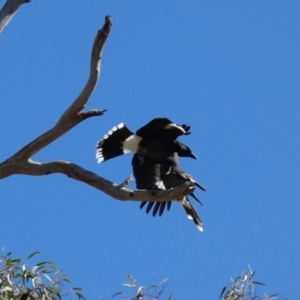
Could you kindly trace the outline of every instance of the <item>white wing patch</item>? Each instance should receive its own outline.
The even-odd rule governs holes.
[[[137,152],[139,143],[142,139],[142,137],[133,134],[129,137],[122,143],[123,145],[123,151],[124,153],[133,152]]]
[[[155,186],[159,189],[166,190],[165,186],[162,180],[158,180],[155,182]]]

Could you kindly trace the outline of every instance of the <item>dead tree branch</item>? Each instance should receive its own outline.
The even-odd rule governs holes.
[[[4,28],[10,21],[11,20],[18,9],[22,4],[30,2],[30,0],[7,0],[6,2],[0,11],[0,33]]]
[[[143,191],[141,190],[133,191],[126,188],[131,179],[124,180],[126,181],[119,185],[111,182],[73,163],[66,161],[53,161],[44,163],[33,161],[31,157],[80,123],[88,118],[104,114],[105,110],[96,109],[82,112],[88,101],[98,81],[100,74],[100,65],[103,48],[106,40],[112,28],[112,22],[110,16],[106,16],[104,25],[102,29],[98,31],[92,49],[89,79],[79,96],[63,114],[54,127],[40,136],[24,147],[7,160],[0,164],[0,180],[16,174],[20,174],[36,176],[41,176],[56,173],[60,173],[66,175],[70,178],[83,182],[101,191],[118,200],[151,201],[168,201],[179,198],[192,192],[193,183],[186,183],[179,187],[166,191]]]

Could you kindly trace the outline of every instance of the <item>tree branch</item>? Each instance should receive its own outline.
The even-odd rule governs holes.
[[[104,25],[102,29],[98,31],[92,49],[90,69],[90,74],[86,84],[79,96],[63,114],[54,127],[37,138],[23,148],[7,160],[0,164],[0,180],[16,174],[20,174],[36,176],[41,176],[56,173],[61,173],[75,180],[81,181],[103,192],[116,199],[121,200],[146,201],[168,201],[180,198],[193,192],[192,183],[187,183],[171,190],[163,191],[141,191],[143,190],[133,191],[126,188],[130,182],[130,178],[126,179],[122,184],[118,185],[107,180],[73,163],[66,161],[53,161],[45,163],[32,161],[31,157],[77,125],[81,122],[91,117],[103,115],[105,111],[96,109],[82,112],[90,97],[98,81],[100,74],[100,65],[103,48],[106,40],[112,28],[112,22],[110,16],[106,16]]]
[[[67,109],[58,122],[57,126],[69,119],[73,116],[79,113],[85,106],[96,85],[100,75],[100,63],[102,55],[103,46],[110,32],[112,25],[111,17],[106,15],[105,19],[105,23],[102,29],[98,31],[93,45],[91,58],[90,75],[85,87],[81,93],[71,106]]]
[[[0,12],[0,33],[13,17],[17,10],[22,4],[30,2],[30,0],[7,0]]]
[[[28,159],[45,147],[77,125],[82,121],[90,117],[102,115],[106,110],[93,110],[86,112],[81,112],[87,103],[97,83],[100,73],[100,60],[104,44],[110,32],[112,26],[112,22],[110,16],[105,16],[105,23],[102,29],[98,31],[93,45],[91,59],[90,74],[87,82],[84,88],[80,94],[70,107],[65,111],[57,123],[53,128],[42,135],[16,153],[11,159],[16,160]]]
[[[20,174],[36,176],[41,176],[56,173],[60,173],[66,175],[70,178],[83,182],[103,192],[116,199],[126,201],[126,200],[139,201],[168,201],[180,198],[192,192],[193,183],[189,182],[171,190],[149,191],[138,190],[134,191],[126,188],[126,182],[131,180],[126,178],[125,183],[118,185],[107,180],[73,163],[66,161],[53,161],[45,163],[35,162],[31,160],[25,160],[20,162],[17,161],[6,164],[6,169],[0,167],[0,179],[7,177],[11,175]]]

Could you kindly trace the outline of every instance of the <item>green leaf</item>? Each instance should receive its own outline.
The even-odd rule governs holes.
[[[45,287],[47,291],[48,290],[53,293],[57,295],[60,295],[60,292],[55,288],[51,286],[47,286]]]
[[[265,286],[265,285],[266,284],[262,283],[256,281],[251,282],[254,284],[262,285]]]
[[[52,266],[56,271],[57,269],[57,268],[55,264],[56,263],[54,263],[50,261],[45,261],[43,262],[37,263],[36,266],[47,265],[47,264]]]
[[[268,297],[270,298],[275,297],[280,295],[278,294],[274,294]]]
[[[66,282],[70,283],[71,285],[71,281],[67,278],[64,278],[63,281]]]
[[[61,275],[63,279],[63,281],[70,283],[71,283],[70,279],[64,274],[61,274]]]
[[[14,263],[17,262],[17,264],[21,263],[19,262],[23,260],[22,259],[14,259],[10,261]]]
[[[6,266],[9,266],[10,267],[14,265],[10,259],[9,258],[6,262]]]
[[[168,299],[168,300],[172,300],[172,294],[171,294]]]
[[[118,292],[113,295],[110,297],[112,298],[118,295],[122,294],[122,292]]]
[[[83,299],[86,300],[86,298],[80,293],[78,292],[76,293],[79,299]]]
[[[42,253],[37,251],[35,252],[34,252],[29,255],[27,259],[30,259],[34,256],[38,254],[40,254]]]
[[[226,287],[225,285],[221,292],[220,297],[221,298],[224,293],[226,289]]]

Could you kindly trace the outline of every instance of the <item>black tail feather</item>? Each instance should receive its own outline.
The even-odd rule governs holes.
[[[169,211],[171,207],[172,201],[168,201],[167,204],[167,210]]]
[[[153,210],[152,215],[155,217],[157,213],[158,209],[159,210],[161,203],[162,202],[157,202],[156,201],[155,206]],[[149,206],[148,206],[147,210],[148,210]]]
[[[187,197],[185,197],[180,201],[178,201],[181,205],[185,211],[186,213],[188,218],[193,220],[194,223],[198,230],[202,232],[203,230],[203,226],[202,222],[195,209],[192,205]]]
[[[141,202],[140,206],[140,210],[141,209],[148,203],[144,201],[145,202]]]
[[[146,209],[146,210],[147,215],[150,211],[155,202],[149,202],[149,203]]]
[[[199,188],[204,191],[206,191],[206,190],[202,185],[195,181],[194,184]]]
[[[194,199],[201,205],[203,206],[202,202],[196,197],[194,193],[191,193],[190,196]]]
[[[159,216],[162,216],[163,213],[167,202],[162,202],[160,203]]]

